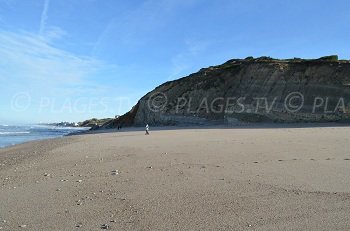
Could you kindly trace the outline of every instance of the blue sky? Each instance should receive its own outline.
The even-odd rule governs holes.
[[[298,0],[273,1],[247,0],[242,1],[226,0],[211,1],[187,0],[122,1],[114,0],[0,0],[0,83],[1,87],[0,108],[0,123],[71,121],[79,121],[94,117],[109,117],[126,112],[146,93],[165,81],[180,78],[207,66],[220,64],[232,58],[256,57],[265,55],[280,58],[300,57],[313,58],[337,53],[341,59],[349,59],[350,51],[349,41],[350,35],[350,2],[345,0],[326,1]]]

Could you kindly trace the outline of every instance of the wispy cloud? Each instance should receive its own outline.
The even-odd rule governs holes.
[[[51,42],[55,40],[60,39],[66,35],[67,35],[66,31],[59,27],[54,26],[50,26],[45,29],[44,35],[40,36],[48,42]]]
[[[48,18],[48,12],[49,8],[50,0],[44,0],[43,11],[42,9],[40,24],[39,31],[39,35],[42,36],[46,26],[46,22]]]
[[[170,73],[166,80],[168,81],[176,78],[183,77],[180,75],[184,75],[186,71],[187,71],[192,67],[188,64],[192,63],[194,63],[190,61],[198,57],[206,51],[209,46],[212,43],[206,40],[204,42],[203,40],[191,39],[187,39],[184,41],[186,49],[180,52],[174,56],[171,60],[172,64],[172,69],[171,67]]]
[[[25,32],[12,32],[0,30],[0,85],[2,85],[0,103],[2,109],[0,113],[4,113],[3,117],[9,118],[8,116],[12,109],[11,107],[13,99],[16,95],[23,92],[31,97],[31,106],[28,110],[28,115],[19,113],[12,115],[21,120],[27,120],[31,115],[31,120],[34,121],[39,118],[34,117],[40,112],[43,120],[50,118],[73,120],[77,118],[81,120],[93,116],[106,116],[115,113],[115,97],[120,97],[115,86],[108,81],[101,81],[101,78],[106,78],[105,74],[114,76],[116,72],[116,67],[95,58],[87,56],[82,56],[60,49],[43,39],[37,34]],[[64,109],[67,102],[74,102],[74,106],[81,108],[80,101],[75,99],[84,99],[86,107],[93,107],[96,103],[100,106],[95,110],[89,111],[90,115],[85,111],[65,111]],[[42,99],[50,99],[51,104],[49,110],[44,112],[39,110]],[[126,111],[129,104],[123,105],[122,110]],[[51,109],[53,108],[60,108],[59,112]],[[104,102],[106,96],[109,101]],[[88,106],[86,102],[92,103]]]
[[[189,0],[185,1],[171,0],[147,0],[120,15],[118,15],[107,23],[104,29],[97,39],[94,45],[91,53],[95,54],[107,42],[111,35],[114,35],[113,39],[117,39],[120,45],[133,47],[140,44],[144,43],[156,36],[162,29],[168,25],[170,21],[176,17],[175,13],[183,7],[190,7],[196,4],[199,0]],[[118,36],[114,36],[117,32]],[[139,40],[141,36],[143,40]],[[124,33],[118,33],[122,31]]]
[[[0,66],[1,70],[0,75],[0,80],[3,84],[14,83],[18,83],[18,85],[23,87],[46,86],[43,91],[51,86],[74,85],[87,81],[97,71],[108,66],[100,61],[91,57],[79,56],[69,52],[56,48],[41,38],[37,35],[25,32],[14,32],[0,31]]]
[[[50,4],[50,0],[44,0],[42,12],[41,13],[40,22],[38,35],[39,35],[41,39],[48,41],[46,42],[51,42],[55,40],[60,39],[67,34],[66,31],[61,28],[56,26],[48,25],[47,20],[48,22],[49,14],[48,16]]]

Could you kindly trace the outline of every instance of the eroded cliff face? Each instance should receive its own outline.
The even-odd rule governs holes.
[[[221,65],[202,69],[198,72],[177,80],[164,83],[141,98],[135,107],[131,111],[115,122],[127,125],[143,126],[147,123],[151,125],[188,125],[211,124],[233,124],[243,122],[260,122],[264,121],[283,122],[313,122],[348,121],[350,117],[350,63],[346,61],[299,60],[247,59],[243,60],[231,60]]]

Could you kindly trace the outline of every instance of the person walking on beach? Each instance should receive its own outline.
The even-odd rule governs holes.
[[[150,125],[146,124],[145,131],[146,131],[145,135],[149,135],[149,126]]]

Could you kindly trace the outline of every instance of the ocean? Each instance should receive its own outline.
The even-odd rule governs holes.
[[[22,143],[30,141],[61,137],[69,134],[73,132],[83,131],[89,129],[89,128],[64,127],[51,126],[47,125],[0,125],[0,148]]]

